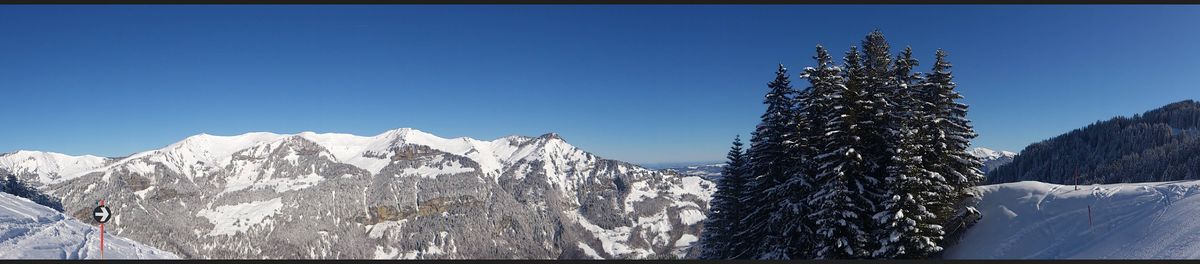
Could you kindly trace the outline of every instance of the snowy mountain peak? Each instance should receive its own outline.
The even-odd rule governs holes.
[[[89,173],[107,171],[113,169],[138,172],[145,174],[153,173],[158,163],[180,175],[197,176],[229,165],[235,154],[253,148],[256,152],[271,151],[283,141],[299,138],[312,142],[326,149],[334,161],[349,164],[376,174],[391,162],[397,148],[409,145],[425,146],[435,150],[467,158],[473,161],[484,175],[498,177],[505,167],[525,158],[547,159],[555,157],[580,157],[581,151],[563,141],[557,133],[547,133],[537,137],[520,136],[514,135],[486,141],[466,137],[444,138],[413,128],[399,128],[386,131],[374,136],[363,136],[339,133],[319,133],[308,131],[292,134],[279,134],[267,132],[253,132],[229,136],[221,136],[202,133],[191,136],[160,149],[136,153],[113,163],[103,158],[92,156],[73,157],[60,154],[24,151],[5,155],[0,158],[0,168],[12,171],[46,176],[38,181],[48,185]],[[81,164],[70,168],[62,168],[46,164],[76,164]],[[32,161],[22,161],[33,154],[47,157]],[[543,148],[552,148],[551,152],[537,150]]]
[[[1010,151],[999,151],[981,147],[970,150],[970,154],[974,156],[982,159],[989,160],[996,159],[1002,157],[1012,157],[1018,154]]]
[[[0,153],[0,157],[16,157],[36,159],[51,159],[56,160],[81,159],[103,159],[105,158],[92,155],[73,156],[65,154],[53,152],[34,151],[24,150],[17,150],[17,151],[6,153]]]
[[[500,138],[497,140],[516,141],[522,142],[526,141],[531,140],[534,138],[528,136],[518,135],[509,135]]]
[[[19,150],[14,152],[0,154],[0,169],[16,174],[26,180],[31,180],[39,184],[51,184],[68,180],[80,172],[103,166],[111,159],[91,155],[73,156],[59,153],[36,151]]]
[[[182,159],[199,161],[212,164],[229,157],[229,156],[238,151],[265,142],[275,141],[285,137],[285,135],[263,132],[253,132],[240,135],[232,136],[218,136],[201,133],[197,135],[186,138],[163,149],[161,152],[170,154]]]
[[[1006,151],[998,151],[981,147],[970,150],[970,154],[980,159],[982,164],[981,171],[987,173],[1001,166],[1012,162],[1017,153]]]
[[[554,132],[550,132],[539,136],[538,138],[553,139],[561,139],[560,135],[559,134]]]
[[[668,255],[683,257],[696,252],[690,245],[697,239],[714,185],[701,177],[651,171],[625,162],[603,159],[571,145],[553,132],[536,137],[508,136],[486,141],[467,137],[445,138],[408,127],[369,136],[334,133],[301,132],[296,134],[252,133],[230,136],[198,134],[156,150],[142,152],[82,174],[78,178],[44,187],[45,192],[62,196],[65,211],[77,219],[88,220],[89,204],[99,199],[114,201],[113,209],[122,212],[107,228],[115,233],[166,249],[189,258],[305,257],[314,258],[474,258],[494,256],[497,245],[504,245],[516,258],[640,258]],[[325,241],[340,236],[342,242],[311,244],[304,241]],[[228,243],[232,237],[247,239],[248,243]]]

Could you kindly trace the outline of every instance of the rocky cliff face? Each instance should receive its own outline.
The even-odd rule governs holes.
[[[488,259],[625,258],[687,257],[695,253],[689,246],[696,241],[714,184],[700,177],[648,170],[628,163],[600,158],[570,145],[554,133],[535,137],[510,136],[490,141],[463,138],[445,139],[413,129],[397,129],[372,137],[307,132],[293,135],[254,133],[225,137],[199,134],[164,148],[106,162],[41,187],[62,199],[68,214],[89,222],[91,205],[103,198],[117,214],[107,227],[114,233],[189,258],[480,258]]]

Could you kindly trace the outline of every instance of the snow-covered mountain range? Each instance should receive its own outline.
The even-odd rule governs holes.
[[[1195,259],[1200,256],[1200,220],[1200,181],[1185,181],[1092,185],[1075,186],[1025,181],[978,187],[982,195],[977,207],[984,217],[966,233],[958,244],[947,249],[945,257],[959,259]]]
[[[69,217],[52,209],[22,198],[5,193],[0,193],[0,259],[100,259],[114,259],[179,258],[174,254],[151,247],[128,239],[109,234],[105,236],[105,242],[103,256],[101,256],[99,238],[99,228],[92,224],[88,224]]]
[[[714,182],[718,180],[722,174],[722,170],[725,165],[724,163],[708,164],[696,163],[698,164],[691,165],[668,167],[660,170],[668,171],[690,176],[699,176]]]
[[[103,166],[113,159],[89,155],[79,156],[71,156],[59,153],[35,151],[16,151],[16,152],[0,154],[0,169],[16,175],[37,187],[62,182],[78,176],[83,172]]]
[[[537,137],[511,136],[488,141],[465,138],[444,138],[406,127],[371,136],[307,132],[296,134],[250,133],[233,136],[196,135],[162,148],[113,159],[90,156],[75,157],[52,153],[21,151],[0,156],[0,168],[14,173],[52,195],[63,198],[65,212],[79,219],[89,219],[92,202],[104,198],[116,212],[109,231],[188,258],[629,258],[686,257],[694,253],[690,245],[697,240],[714,184],[702,177],[650,170],[628,163],[601,158],[572,146],[553,133]]]
[[[1002,165],[1009,164],[1018,153],[1007,151],[998,151],[986,148],[979,147],[970,150],[970,154],[980,159],[983,164],[981,168],[982,172],[986,173]]]

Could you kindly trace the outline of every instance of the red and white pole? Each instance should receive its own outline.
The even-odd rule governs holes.
[[[104,230],[104,223],[100,223],[99,225],[100,231],[100,247],[101,259],[104,259]],[[104,201],[102,198],[100,201],[100,205],[104,207]]]

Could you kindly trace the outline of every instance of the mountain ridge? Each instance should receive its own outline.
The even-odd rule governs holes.
[[[448,139],[405,127],[373,136],[304,132],[289,135],[260,132],[232,136],[194,135],[159,149],[144,151],[80,172],[68,180],[43,186],[49,193],[63,198],[67,214],[83,220],[91,210],[77,205],[104,197],[117,213],[110,228],[117,233],[189,258],[612,258],[685,257],[692,253],[690,245],[697,240],[713,185],[703,178],[649,170],[626,162],[604,159],[570,145],[554,132],[535,137],[507,136],[485,142],[465,137]],[[302,241],[323,241],[312,245]]]
[[[519,135],[509,135],[490,140],[480,140],[469,137],[441,138],[415,128],[399,128],[389,130],[373,136],[362,136],[344,133],[318,133],[311,131],[305,131],[293,134],[282,134],[271,132],[250,132],[227,136],[199,133],[169,144],[161,148],[138,152],[122,157],[101,157],[89,154],[81,155],[70,155],[49,151],[27,150],[18,150],[7,153],[0,153],[0,168],[7,169],[16,174],[38,174],[27,170],[13,170],[24,168],[18,165],[22,159],[28,160],[32,156],[47,156],[55,158],[35,158],[35,162],[42,164],[48,163],[53,164],[62,160],[72,161],[82,159],[92,160],[86,169],[67,170],[62,176],[68,179],[107,168],[132,159],[141,158],[152,154],[187,148],[200,143],[207,148],[220,145],[234,145],[209,155],[193,155],[199,153],[172,153],[172,155],[193,154],[192,157],[179,157],[202,162],[218,164],[238,150],[246,149],[265,142],[281,140],[290,137],[303,137],[328,148],[336,147],[345,143],[338,140],[364,140],[405,141],[402,143],[412,143],[429,146],[441,146],[440,150],[463,146],[448,146],[437,144],[458,141],[473,143],[495,143],[499,141],[514,142],[522,142],[541,138],[563,140],[556,132],[550,132],[534,137]],[[53,184],[64,180],[44,181],[40,179],[32,179],[41,184]],[[37,165],[31,167],[42,168],[46,165]],[[342,157],[349,157],[359,153],[353,153]],[[411,142],[407,138],[417,138]],[[55,172],[63,170],[51,168]]]

